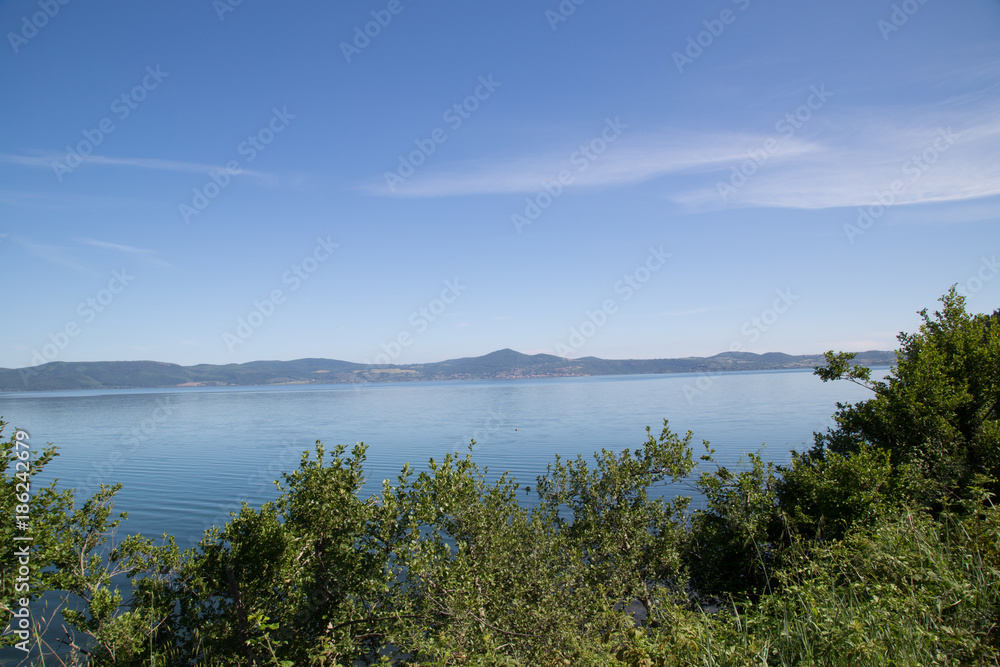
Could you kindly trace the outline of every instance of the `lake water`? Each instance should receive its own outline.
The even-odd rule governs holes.
[[[15,426],[29,432],[34,450],[50,442],[58,446],[61,454],[50,465],[45,476],[89,495],[101,483],[123,483],[116,507],[130,513],[124,529],[154,537],[166,532],[176,536],[181,547],[193,546],[209,525],[221,525],[244,500],[255,506],[276,496],[273,480],[298,466],[302,451],[311,449],[318,438],[328,447],[364,441],[369,447],[366,469],[371,475],[365,494],[377,491],[383,478],[394,478],[407,461],[417,470],[449,451],[465,451],[470,439],[478,441],[472,457],[495,473],[509,470],[522,485],[532,485],[555,455],[589,455],[602,448],[618,450],[643,444],[647,424],[658,435],[665,417],[675,432],[693,431],[697,443],[707,438],[724,464],[734,464],[746,452],[764,447],[768,459],[787,462],[789,450],[810,447],[813,431],[825,429],[837,401],[851,402],[871,397],[870,392],[847,382],[823,383],[808,370],[728,373],[711,377],[689,374],[543,379],[350,385],[204,388],[18,393],[0,394],[0,415],[9,423],[6,438]]]

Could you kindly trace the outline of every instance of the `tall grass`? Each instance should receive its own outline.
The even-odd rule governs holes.
[[[806,666],[839,667],[957,665],[1000,666],[1000,513],[993,508],[962,519],[946,515],[936,519],[914,510],[880,521],[872,529],[856,532],[835,543],[800,543],[793,547],[781,569],[774,573],[781,585],[754,603],[731,604],[713,613],[672,609],[661,620],[661,627],[629,634],[617,657],[621,663],[639,667],[669,666],[686,667]]]

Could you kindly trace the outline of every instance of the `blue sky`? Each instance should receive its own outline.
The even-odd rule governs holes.
[[[731,349],[797,353],[892,348],[896,333],[918,327],[917,313],[958,282],[973,312],[1000,308],[1000,3],[984,0],[627,2],[592,0],[425,3],[418,0],[277,3],[264,0],[118,3],[59,0],[1,0],[0,80],[5,94],[0,131],[0,288],[9,323],[0,334],[0,367],[23,367],[47,361],[152,360],[188,364],[313,357],[404,363],[479,355],[503,347],[575,357],[640,358],[709,355]]]

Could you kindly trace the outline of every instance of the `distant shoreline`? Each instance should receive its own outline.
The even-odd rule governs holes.
[[[13,391],[0,390],[0,398],[6,395],[54,392],[119,391],[138,391],[209,389],[263,389],[287,387],[360,387],[399,385],[474,382],[516,382],[526,380],[554,380],[590,378],[620,378],[683,375],[694,377],[701,376],[702,372],[690,371],[676,371],[674,372],[589,375],[542,376],[527,376],[512,378],[422,379],[368,382],[293,382],[264,384],[198,385],[153,386],[147,387],[123,386],[110,386],[86,389],[36,389]],[[809,372],[811,368],[801,367],[790,368],[734,369],[719,371],[718,374],[739,374],[797,372]],[[867,366],[873,370],[889,370],[890,364]]]
[[[611,360],[592,357],[569,359],[546,354],[528,355],[507,349],[481,356],[421,364],[377,365],[326,359],[303,359],[288,361],[258,361],[241,364],[184,366],[152,361],[100,362],[54,362],[34,367],[18,369],[0,369],[0,392],[8,393],[69,390],[148,389],[258,386],[373,384],[427,381],[500,380],[691,373],[711,375],[727,372],[809,369],[825,365],[824,355],[789,355],[782,353],[729,352],[707,357],[635,360]],[[895,363],[895,351],[867,351],[856,354],[855,363],[871,367],[888,367]]]

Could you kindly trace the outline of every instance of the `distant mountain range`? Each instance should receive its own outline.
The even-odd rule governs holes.
[[[728,352],[709,357],[638,360],[611,360],[592,357],[569,359],[547,354],[525,355],[509,348],[478,357],[470,357],[425,364],[375,365],[325,359],[302,359],[290,361],[258,361],[241,364],[184,366],[154,361],[92,362],[52,362],[34,367],[18,369],[0,369],[0,392],[24,391],[209,386],[312,384],[558,377],[706,372],[711,373],[737,371],[805,368],[826,365],[823,355],[758,354],[743,352]],[[895,363],[895,352],[869,351],[857,354],[856,362],[869,366],[883,366]]]

